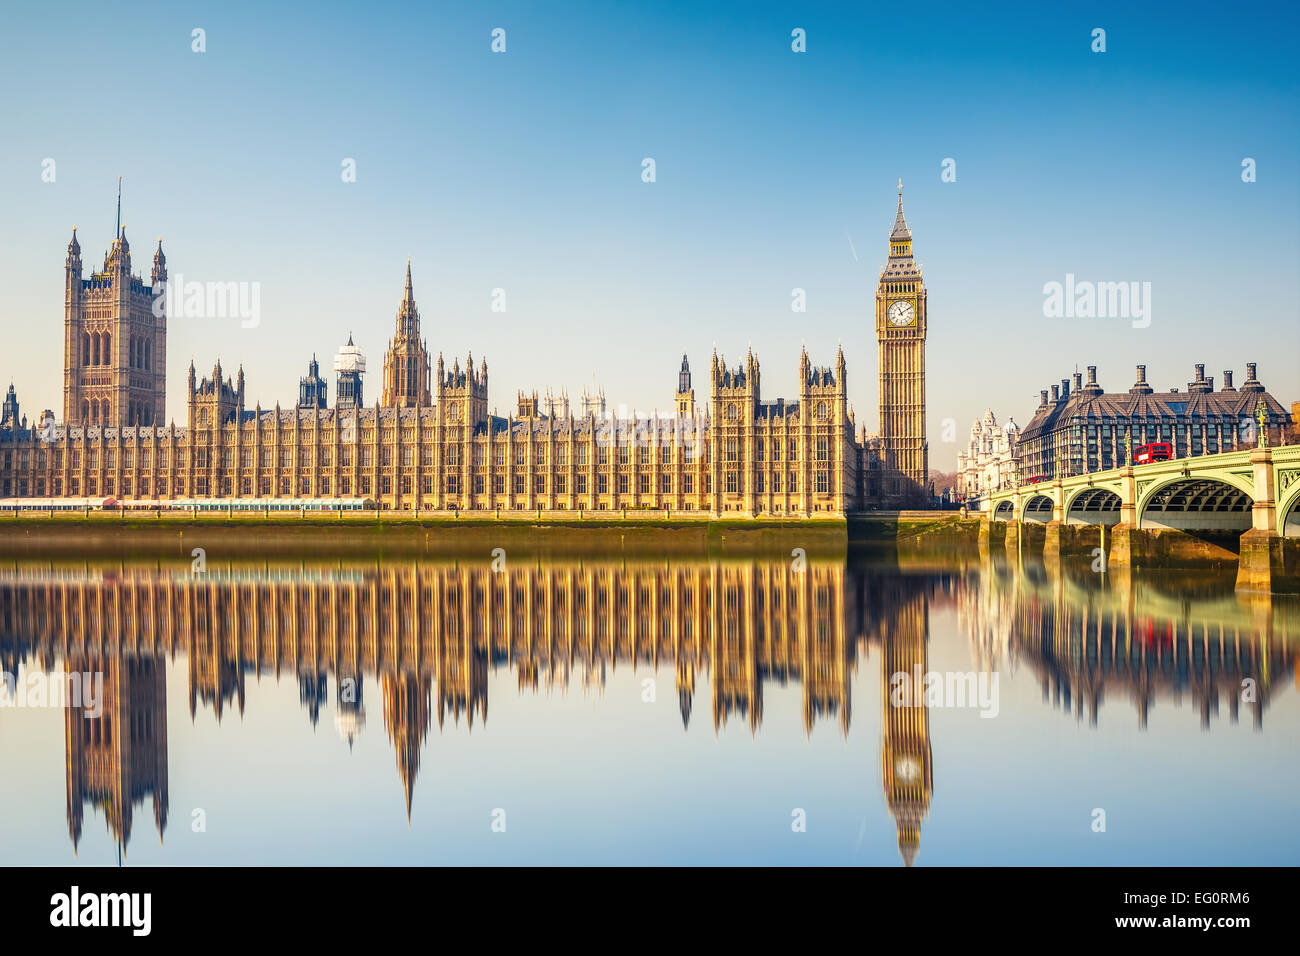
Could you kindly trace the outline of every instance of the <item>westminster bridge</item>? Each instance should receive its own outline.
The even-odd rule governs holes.
[[[1190,457],[1077,475],[1001,489],[982,498],[981,546],[987,548],[1001,541],[1010,552],[1022,547],[1034,526],[1045,525],[1044,556],[1059,557],[1073,542],[1106,550],[1107,564],[1114,568],[1156,566],[1181,559],[1224,558],[1236,564],[1239,590],[1286,593],[1300,592],[1300,444]],[[1097,536],[1073,537],[1073,528],[1095,527]]]

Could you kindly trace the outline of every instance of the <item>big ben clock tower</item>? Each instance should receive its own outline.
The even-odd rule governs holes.
[[[885,503],[897,506],[914,503],[926,495],[928,483],[928,446],[926,437],[925,344],[927,328],[927,295],[920,269],[913,260],[912,237],[904,217],[900,179],[897,215],[890,238],[890,252],[886,267],[881,271],[876,296],[876,324],[879,360],[879,433],[882,441],[883,471],[880,494]]]

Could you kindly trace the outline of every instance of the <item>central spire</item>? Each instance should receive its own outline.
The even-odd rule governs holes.
[[[397,313],[395,336],[390,342],[385,361],[382,400],[383,406],[411,407],[428,406],[432,404],[429,388],[429,361],[426,347],[420,336],[420,316],[414,300],[410,263],[408,257],[403,298]]]
[[[414,299],[410,263],[408,258],[403,298],[398,309],[396,325],[396,333],[399,338],[407,337],[418,341],[420,331],[419,314]]]
[[[911,234],[904,217],[902,198],[902,192],[903,188],[901,179],[900,177],[898,188],[898,201],[896,219],[891,235],[891,241],[906,241],[911,239]]]

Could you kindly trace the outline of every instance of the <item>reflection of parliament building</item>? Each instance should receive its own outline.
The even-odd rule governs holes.
[[[490,676],[512,670],[519,690],[602,687],[609,669],[644,665],[673,674],[684,728],[707,706],[715,732],[736,721],[756,733],[763,719],[765,690],[798,682],[805,731],[826,720],[849,732],[853,680],[873,647],[879,656],[882,693],[881,783],[905,863],[915,858],[934,787],[928,708],[893,707],[886,693],[892,673],[928,672],[929,609],[953,599],[977,668],[1028,667],[1043,686],[1044,699],[1095,723],[1106,694],[1132,700],[1142,727],[1155,699],[1191,697],[1206,726],[1226,694],[1233,717],[1245,706],[1258,726],[1277,689],[1276,681],[1298,666],[1295,652],[1259,610],[1243,610],[1233,597],[1199,606],[1196,619],[1189,622],[1185,600],[1141,585],[1097,590],[1058,575],[885,575],[812,559],[803,573],[781,561],[570,563],[514,567],[499,573],[464,563],[345,566],[272,571],[211,568],[202,574],[126,566],[108,571],[12,570],[0,573],[0,666],[15,674],[20,660],[37,668],[104,671],[106,707],[97,720],[66,711],[67,815],[74,846],[81,837],[85,804],[102,811],[119,847],[131,836],[133,809],[149,799],[160,836],[167,821],[166,666],[178,654],[185,655],[190,712],[245,710],[247,677],[268,674],[296,681],[302,707],[313,725],[332,706],[338,732],[351,743],[366,725],[365,697],[376,693],[409,814],[425,742],[435,723],[487,721]],[[1257,679],[1257,701],[1240,703],[1241,681]]]
[[[47,669],[60,659],[106,665],[108,708],[102,721],[85,721],[68,712],[68,814],[75,841],[86,801],[103,810],[122,845],[130,835],[131,806],[152,793],[160,833],[166,819],[165,661],[181,652],[187,657],[189,709],[244,710],[246,678],[260,673],[292,674],[311,723],[330,702],[328,677],[333,677],[337,726],[350,742],[365,724],[362,690],[366,679],[377,681],[386,733],[393,745],[408,812],[425,740],[434,722],[487,720],[490,671],[514,669],[521,691],[539,687],[602,686],[608,667],[672,666],[683,727],[691,722],[697,687],[708,683],[708,706],[715,732],[737,718],[756,733],[762,721],[766,685],[800,684],[804,730],[831,719],[848,734],[852,677],[871,643],[884,642],[883,668],[925,661],[926,611],[920,582],[905,595],[860,576],[846,586],[844,565],[811,560],[803,573],[784,562],[601,565],[572,563],[492,572],[485,566],[415,565],[328,569],[281,575],[214,570],[198,575],[131,568],[96,574],[54,571],[12,572],[0,584],[0,634],[16,638],[5,659],[30,656]],[[925,709],[886,709],[883,749],[888,806],[898,821],[900,848],[910,863],[931,794],[930,755]]]
[[[875,297],[880,386],[879,435],[869,438],[847,403],[846,364],[841,350],[832,366],[814,367],[805,350],[798,359],[797,395],[789,400],[762,396],[760,363],[751,352],[734,368],[714,352],[699,407],[686,356],[677,375],[671,417],[608,418],[602,394],[584,397],[580,415],[570,410],[568,397],[518,393],[517,411],[506,418],[490,412],[487,362],[430,360],[409,269],[373,407],[362,405],[364,358],[351,341],[339,352],[336,408],[327,408],[327,385],[313,357],[293,408],[247,407],[243,367],[229,377],[218,360],[205,378],[189,363],[185,422],[167,425],[164,412],[166,385],[167,263],[160,244],[154,253],[150,284],[131,271],[130,245],[120,227],[100,271],[85,278],[75,229],[66,254],[62,418],[29,428],[11,391],[0,426],[0,497],[98,497],[149,502],[182,499],[368,499],[388,509],[445,511],[666,509],[729,516],[825,517],[868,508],[911,504],[928,486],[924,349],[928,323],[927,294],[903,214],[900,183],[898,210]]]

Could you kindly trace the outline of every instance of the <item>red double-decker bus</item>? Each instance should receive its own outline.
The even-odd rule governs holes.
[[[1142,464],[1163,461],[1169,461],[1174,457],[1171,443],[1150,443],[1134,447],[1133,453],[1133,464]]]

